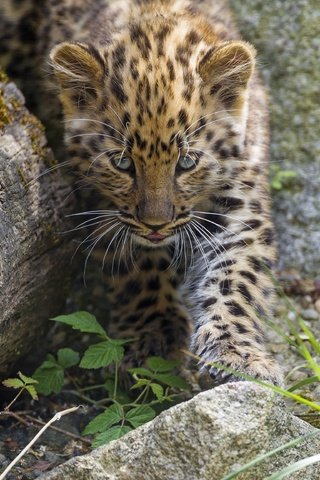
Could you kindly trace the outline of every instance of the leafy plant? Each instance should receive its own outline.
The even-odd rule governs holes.
[[[280,191],[281,190],[287,186],[293,179],[297,178],[297,172],[296,172],[292,170],[281,169],[278,165],[272,165],[270,169],[271,171],[271,179],[270,184],[272,189]]]
[[[289,392],[302,391],[303,387],[313,384],[319,384],[320,378],[320,365],[319,361],[320,355],[320,342],[314,335],[303,318],[299,313],[290,299],[285,293],[275,278],[273,279],[278,295],[284,303],[286,307],[286,312],[283,316],[282,320],[288,331],[288,333],[281,328],[277,327],[274,321],[263,319],[266,323],[285,339],[288,344],[295,350],[304,361],[302,367],[309,369],[309,376],[302,380],[291,385],[287,390]],[[320,406],[313,402],[311,409],[320,410]],[[290,316],[288,312],[293,312],[293,317]],[[291,378],[289,373],[287,379]]]
[[[37,368],[32,377],[38,382],[36,388],[38,392],[47,395],[54,393],[59,393],[64,383],[65,371],[66,369],[76,365],[79,363],[79,353],[69,348],[65,348],[58,350],[56,358],[51,354],[47,355],[46,359],[41,366]]]
[[[20,396],[26,390],[34,400],[38,400],[37,392],[34,386],[38,383],[36,379],[27,376],[23,374],[19,371],[18,373],[18,377],[12,378],[8,378],[1,383],[6,387],[15,389],[19,389],[18,393],[6,408],[8,410],[11,406]]]
[[[92,418],[83,431],[83,435],[94,435],[92,446],[96,447],[117,439],[154,418],[158,412],[168,407],[168,402],[181,401],[184,397],[184,391],[189,388],[187,382],[175,372],[180,362],[166,360],[158,357],[148,358],[144,367],[124,369],[122,362],[126,345],[134,339],[112,339],[92,314],[85,312],[77,312],[56,317],[54,321],[70,326],[74,329],[92,336],[93,341],[81,355],[70,348],[62,348],[54,355],[48,354],[44,362],[37,368],[32,377],[27,377],[19,372],[19,378],[9,379],[3,382],[6,387],[19,388],[18,397],[25,389],[37,399],[37,392],[46,395],[60,392],[66,382],[74,387],[69,393],[77,396],[98,409],[98,414]],[[296,349],[304,360],[304,365],[310,368],[310,376],[290,385],[287,389],[268,384],[218,364],[214,365],[244,379],[250,380],[309,407],[313,411],[320,411],[320,405],[302,393],[304,388],[320,381],[320,366],[318,360],[320,352],[320,344],[302,317],[295,312],[295,321],[287,315],[285,319],[289,333],[282,330],[272,321],[263,319],[281,335],[292,348]],[[230,473],[226,478],[234,478],[239,473],[279,451],[294,445],[295,440],[255,459],[237,472]],[[129,376],[131,384],[130,392],[126,392],[120,387],[123,375]],[[277,284],[279,294],[287,304],[288,310],[296,310]],[[80,377],[80,385],[73,372],[74,367],[82,369],[83,373]],[[92,384],[92,373],[102,378],[102,382]],[[90,381],[83,385],[87,377],[86,372],[90,373]],[[291,468],[302,468],[303,463]],[[285,478],[280,476],[271,478]]]
[[[96,336],[97,341],[88,346],[82,355],[70,348],[60,348],[56,355],[48,354],[45,360],[35,371],[32,377],[27,377],[19,372],[19,378],[5,380],[4,386],[21,389],[18,395],[24,390],[29,391],[33,398],[37,398],[37,392],[46,395],[61,392],[67,378],[76,389],[68,392],[74,394],[103,411],[93,418],[84,429],[83,435],[94,435],[93,447],[99,446],[121,437],[133,429],[153,419],[157,413],[154,407],[160,410],[166,407],[168,403],[178,399],[189,386],[186,381],[174,372],[180,362],[166,360],[159,357],[147,358],[146,367],[128,369],[125,373],[131,378],[131,397],[121,389],[119,385],[123,369],[120,369],[125,350],[125,345],[133,339],[112,339],[92,314],[83,311],[56,317],[54,321],[67,325],[78,331]],[[104,379],[103,383],[81,387],[69,370],[77,366],[85,370],[99,370]],[[99,393],[102,398],[98,399],[91,397],[94,391]],[[104,370],[112,366],[113,372]],[[136,391],[135,398],[131,398]]]
[[[170,362],[159,357],[152,357],[147,360],[148,368],[134,368],[129,370],[135,381],[130,390],[140,389],[140,393],[134,401],[124,402],[119,402],[115,394],[111,400],[114,403],[102,413],[93,419],[86,427],[83,432],[84,435],[91,434],[97,434],[92,445],[96,447],[115,439],[153,419],[157,414],[152,406],[170,402],[181,394],[170,392],[171,388],[181,390],[188,389],[188,384],[180,377],[172,373],[172,369],[178,366],[179,362],[174,361]]]

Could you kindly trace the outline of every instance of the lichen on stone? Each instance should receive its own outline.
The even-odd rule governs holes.
[[[0,83],[7,83],[9,79],[8,78],[7,74],[2,70],[0,68]]]
[[[45,129],[42,123],[36,117],[29,113],[25,113],[19,122],[26,127],[28,135],[30,139],[32,148],[34,153],[39,156],[43,159],[46,158],[47,149],[43,143],[43,134]]]
[[[276,225],[280,252],[280,268],[295,267],[306,275],[319,276],[319,254],[316,245],[320,245],[320,162],[320,119],[319,96],[320,74],[320,4],[318,0],[247,0],[243,3],[236,0],[228,0],[235,13],[243,36],[256,46],[258,53],[258,67],[270,92],[271,126],[271,165],[276,165],[285,170],[292,170],[296,172],[296,179],[277,192],[273,192],[274,204],[274,217]]]
[[[0,129],[2,129],[8,124],[12,121],[12,117],[10,113],[6,102],[3,95],[3,91],[0,87]]]

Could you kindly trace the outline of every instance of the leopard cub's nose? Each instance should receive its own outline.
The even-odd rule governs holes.
[[[152,231],[156,232],[167,225],[166,223],[158,225],[153,224],[149,224],[144,222],[144,224],[148,229],[149,227]]]

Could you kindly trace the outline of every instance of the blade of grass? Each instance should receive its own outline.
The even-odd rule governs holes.
[[[291,386],[288,390],[289,392],[293,392],[295,390],[299,389],[304,386],[314,383],[318,383],[319,381],[319,380],[318,376],[313,376],[304,379],[298,382]]]
[[[217,368],[232,374],[237,377],[241,378],[244,380],[251,381],[264,387],[268,388],[273,391],[283,396],[291,398],[295,400],[300,403],[307,405],[311,408],[315,410],[320,411],[320,405],[316,403],[306,399],[285,389],[280,387],[263,381],[251,376],[235,370],[229,367],[225,367],[225,366],[215,362],[206,362],[200,357],[185,349],[181,349],[181,352],[199,361],[203,362],[207,365]]]
[[[291,448],[311,437],[320,434],[320,430],[319,432],[313,432],[309,434],[301,436],[282,445],[264,454],[262,454],[256,457],[251,461],[247,463],[241,467],[236,471],[231,473],[225,476],[220,480],[230,480],[236,478],[239,474],[244,472],[248,470],[257,464],[283,450]]]
[[[312,332],[308,327],[303,319],[300,317],[298,320],[298,322],[301,328],[308,337],[309,340],[317,355],[320,355],[320,345],[318,341],[316,339]]]
[[[297,371],[302,370],[300,369],[305,369],[309,366],[308,365],[305,361],[303,364],[297,365],[289,371],[285,378],[285,381],[289,380],[292,375]]]
[[[273,474],[265,479],[266,480],[281,480],[288,476],[290,474],[296,472],[305,468],[310,465],[311,465],[320,461],[320,454],[315,455],[296,462]]]
[[[269,326],[290,345],[295,348],[297,348],[297,345],[295,341],[290,338],[290,336],[283,332],[280,327],[279,327],[272,321],[271,320],[264,317],[260,317],[263,322],[267,325]]]
[[[309,366],[318,377],[320,381],[320,367],[317,363],[313,358],[305,344],[301,344],[299,347],[299,350],[304,357],[307,361],[309,365]]]

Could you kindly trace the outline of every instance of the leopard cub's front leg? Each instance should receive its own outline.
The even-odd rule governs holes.
[[[193,308],[193,316],[195,324],[195,329],[192,341],[192,347],[195,354],[201,358],[199,363],[202,381],[205,385],[241,380],[241,373],[275,384],[282,385],[282,379],[281,370],[266,349],[263,327],[260,317],[269,314],[273,287],[268,273],[263,263],[266,259],[255,245],[253,234],[248,246],[245,242],[230,242],[225,234],[220,236],[220,241],[222,246],[220,255],[211,254],[211,261],[208,270],[200,275],[192,282],[191,295],[194,301]],[[239,376],[233,374],[230,370],[239,372]],[[226,368],[218,368],[214,363]]]
[[[190,318],[177,289],[178,281],[178,275],[170,265],[171,258],[165,248],[158,251],[141,249],[135,264],[130,266],[129,262],[121,262],[118,271],[116,262],[116,274],[107,278],[107,284],[112,286],[109,294],[112,310],[112,321],[110,325],[110,332],[113,337],[134,339],[126,345],[125,357],[122,363],[122,368],[126,370],[131,367],[142,366],[150,356],[158,356],[169,359],[178,359],[182,358],[181,350],[188,348],[191,330]]]

